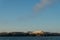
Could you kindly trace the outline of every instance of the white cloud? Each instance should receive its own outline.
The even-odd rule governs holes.
[[[40,0],[40,2],[35,5],[34,8],[35,11],[38,11],[44,8],[48,5],[48,6],[54,4],[52,3],[56,0]]]

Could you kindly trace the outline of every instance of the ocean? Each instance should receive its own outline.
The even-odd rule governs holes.
[[[0,37],[0,40],[60,40],[60,36],[56,36],[54,37]]]

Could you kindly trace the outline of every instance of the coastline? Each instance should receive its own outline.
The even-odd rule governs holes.
[[[0,32],[0,37],[26,37],[24,36],[28,37],[26,36],[30,37],[34,37],[37,36],[38,37],[42,37],[53,36],[60,36],[60,33],[56,33],[44,32],[43,34],[39,33],[35,33],[37,34],[33,33],[35,34],[29,32],[25,33],[26,32],[12,32],[6,33],[8,32],[2,32],[1,34]]]

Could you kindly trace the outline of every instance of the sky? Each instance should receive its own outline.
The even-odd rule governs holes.
[[[0,32],[11,32],[18,31],[16,32],[23,31],[32,31],[41,30],[49,32],[60,32],[60,1],[58,0],[56,0],[54,1],[55,0],[51,1],[51,5],[50,3],[49,5],[50,1],[44,0],[46,1],[42,0],[44,1],[40,0],[0,0]]]

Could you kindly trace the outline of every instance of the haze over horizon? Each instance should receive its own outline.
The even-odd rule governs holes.
[[[50,0],[49,1],[47,0],[0,0],[0,32],[6,32],[19,31],[30,31],[41,30],[51,32],[60,32],[60,1],[58,0],[52,0],[54,1]],[[50,3],[51,3],[51,4],[50,5]]]

